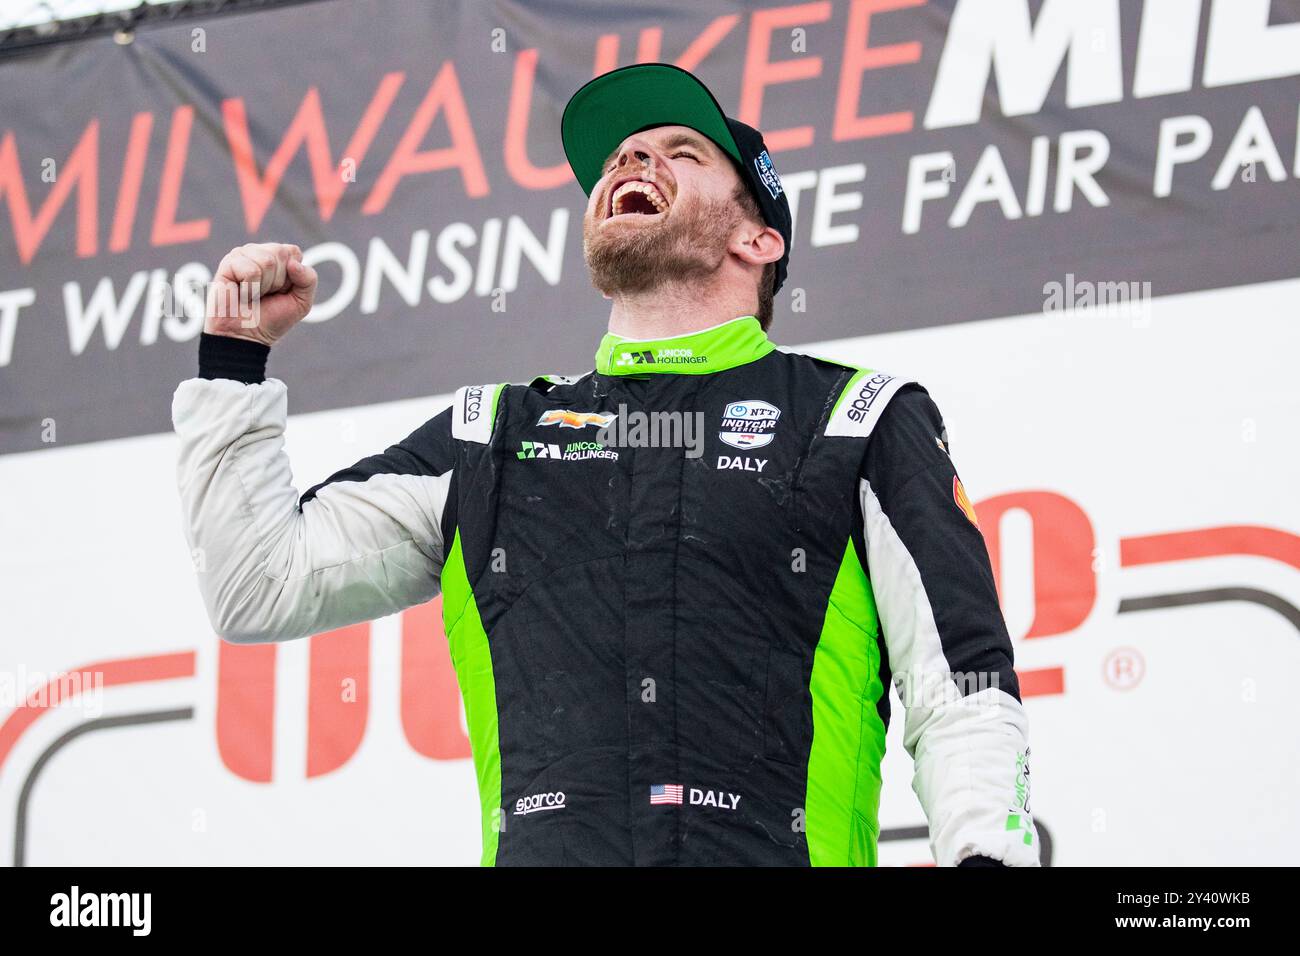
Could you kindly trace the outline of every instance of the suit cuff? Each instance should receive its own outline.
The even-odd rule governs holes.
[[[248,384],[258,384],[264,382],[270,347],[260,343],[234,337],[201,333],[199,349],[199,379],[229,379]]]

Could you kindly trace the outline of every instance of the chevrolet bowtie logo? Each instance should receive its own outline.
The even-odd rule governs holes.
[[[537,422],[539,426],[559,425],[561,428],[566,427],[580,429],[588,425],[594,425],[600,428],[606,427],[618,417],[613,413],[583,412],[561,409],[554,409],[545,412]]]

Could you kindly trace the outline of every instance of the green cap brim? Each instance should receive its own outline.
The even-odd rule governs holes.
[[[686,126],[706,136],[731,156],[738,165],[743,162],[722,110],[708,89],[688,72],[667,64],[638,64],[609,72],[588,82],[573,95],[566,106],[561,123],[561,136],[567,159],[583,192],[589,195],[602,174],[604,161],[613,153],[627,136],[644,129],[666,125]]]

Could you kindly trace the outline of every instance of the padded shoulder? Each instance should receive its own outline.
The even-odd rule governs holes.
[[[896,376],[877,370],[859,369],[849,380],[842,391],[828,421],[825,432],[826,436],[869,437],[891,399],[904,385],[915,384],[912,380]]]
[[[452,434],[456,439],[486,444],[490,441],[500,397],[505,384],[486,384],[460,387],[456,392],[452,404]]]
[[[817,362],[843,369],[844,368],[860,370],[860,366],[855,365],[825,356],[815,352],[778,345],[775,351],[790,355],[799,356],[813,360]]]

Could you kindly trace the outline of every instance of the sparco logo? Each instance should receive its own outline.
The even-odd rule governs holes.
[[[483,389],[480,385],[467,389],[465,400],[465,412],[464,419],[467,424],[477,420],[480,414],[483,395]]]
[[[848,417],[855,422],[861,422],[867,414],[880,391],[894,377],[881,373],[877,373],[863,382],[847,413]]]
[[[563,809],[566,801],[566,796],[563,791],[540,793],[519,798],[516,803],[513,815],[525,815],[541,811]]]

